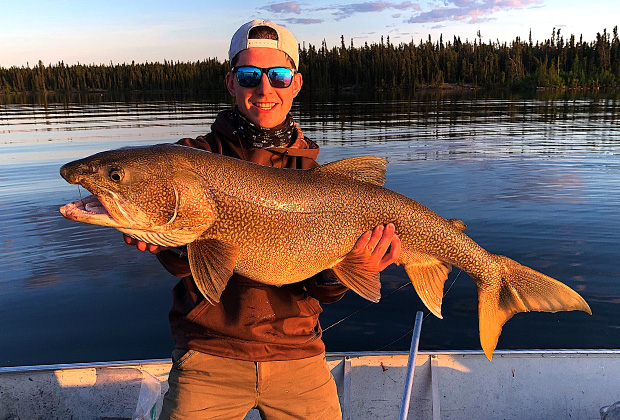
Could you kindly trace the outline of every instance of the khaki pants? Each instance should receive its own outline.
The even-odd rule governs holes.
[[[341,414],[335,382],[326,363],[324,354],[300,360],[265,362],[249,362],[213,356],[194,351],[174,350],[173,355],[173,365],[169,377],[169,390],[166,394],[160,419],[185,420],[203,419],[222,420],[243,419],[250,409],[257,408],[263,420],[297,419],[302,420],[341,420]]]

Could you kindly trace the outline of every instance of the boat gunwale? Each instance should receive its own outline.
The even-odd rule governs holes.
[[[161,364],[171,364],[171,359],[151,359],[101,362],[86,362],[63,364],[35,365],[0,367],[0,374],[22,373],[50,371],[69,369],[105,368],[135,366]],[[620,357],[620,349],[523,349],[519,350],[496,350],[493,358],[514,357],[521,357],[560,358],[602,356]],[[348,359],[368,357],[381,357],[408,356],[408,352],[400,351],[363,351],[359,352],[327,352],[325,357],[333,359]],[[417,352],[420,357],[442,356],[461,357],[479,357],[484,355],[483,350],[443,350],[431,351],[427,350]]]

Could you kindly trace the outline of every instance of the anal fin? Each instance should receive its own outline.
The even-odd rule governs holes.
[[[206,299],[212,303],[218,303],[222,292],[232,274],[240,247],[213,239],[197,240],[187,245],[188,256],[191,272],[197,287]]]
[[[441,312],[444,284],[453,266],[423,253],[414,252],[401,255],[402,264],[416,291],[419,296],[428,309],[438,318],[442,318]]]

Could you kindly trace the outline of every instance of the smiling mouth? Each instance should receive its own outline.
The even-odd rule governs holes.
[[[274,108],[277,104],[278,103],[272,102],[262,102],[260,103],[252,103],[252,105],[261,110],[270,110]]]

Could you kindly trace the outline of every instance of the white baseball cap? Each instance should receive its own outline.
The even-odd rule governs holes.
[[[270,21],[257,19],[243,25],[236,31],[231,40],[229,51],[229,59],[230,63],[239,52],[252,47],[263,47],[276,49],[285,52],[292,60],[297,70],[299,66],[299,49],[297,41],[293,34],[287,29]],[[249,39],[248,36],[251,29],[258,26],[264,26],[269,27],[276,31],[278,38],[277,40],[267,39]]]

